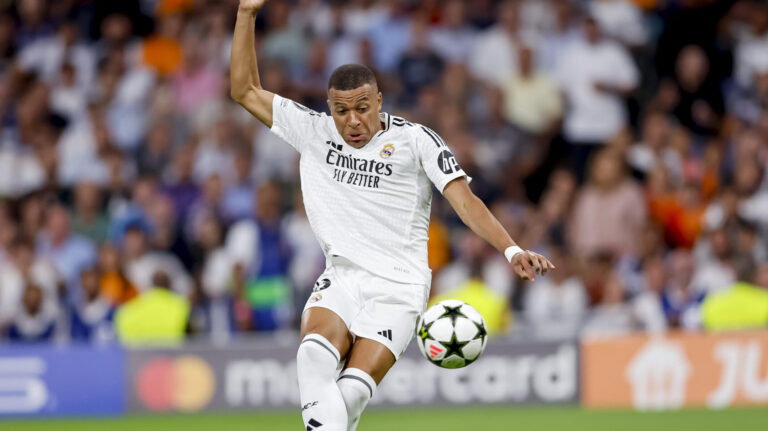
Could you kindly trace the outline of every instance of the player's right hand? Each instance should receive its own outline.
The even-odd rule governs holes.
[[[240,0],[239,6],[239,10],[255,14],[257,12],[263,7],[267,0]]]

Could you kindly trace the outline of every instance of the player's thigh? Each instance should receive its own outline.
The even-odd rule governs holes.
[[[327,308],[320,307],[306,308],[302,315],[300,331],[300,336],[302,340],[307,334],[317,334],[322,336],[334,345],[343,359],[349,351],[352,344],[352,336],[343,319],[333,311]]]
[[[367,338],[357,338],[352,346],[345,368],[356,368],[365,372],[371,376],[378,385],[390,368],[394,365],[396,358],[388,347],[381,343]]]

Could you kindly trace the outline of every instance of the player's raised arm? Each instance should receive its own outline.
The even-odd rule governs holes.
[[[512,265],[516,274],[524,279],[534,280],[536,271],[542,274],[555,267],[548,259],[543,256],[533,252],[520,249],[511,238],[501,224],[482,201],[472,192],[465,178],[461,177],[453,180],[444,187],[443,194],[462,220],[470,229],[488,242],[505,255]]]
[[[267,126],[271,127],[273,122],[272,103],[274,94],[261,88],[254,43],[255,35],[254,25],[256,15],[266,2],[266,0],[240,0],[233,39],[230,60],[230,73],[231,97]]]

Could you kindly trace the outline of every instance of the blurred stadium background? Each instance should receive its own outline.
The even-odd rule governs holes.
[[[466,369],[450,372],[431,366],[412,350],[384,381],[360,430],[469,426],[481,429],[601,429],[758,430],[768,422],[768,349],[768,3],[754,0],[272,0],[257,18],[257,46],[264,87],[324,112],[327,76],[339,64],[354,62],[370,65],[378,77],[387,111],[427,125],[440,133],[473,179],[472,187],[521,245],[550,257],[559,270],[530,284],[515,280],[503,257],[468,231],[437,192],[434,199],[429,248],[434,298],[458,297],[477,306],[494,334],[485,357]],[[297,155],[228,98],[228,59],[237,0],[0,0],[0,430],[299,429],[293,364],[299,312],[324,264],[300,203]],[[63,416],[116,416],[108,419],[54,419]]]

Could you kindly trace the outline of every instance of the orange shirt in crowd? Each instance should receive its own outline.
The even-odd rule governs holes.
[[[174,72],[178,68],[181,63],[182,57],[182,48],[178,41],[169,38],[153,35],[144,40],[142,48],[141,58],[143,63],[152,68],[161,76],[167,76]]]
[[[429,226],[428,235],[428,264],[431,270],[436,273],[450,261],[450,239],[446,227],[440,220],[432,219]]]
[[[100,289],[101,295],[111,302],[114,305],[120,305],[137,296],[139,291],[123,276],[114,272],[108,272],[103,274],[100,280]]]

